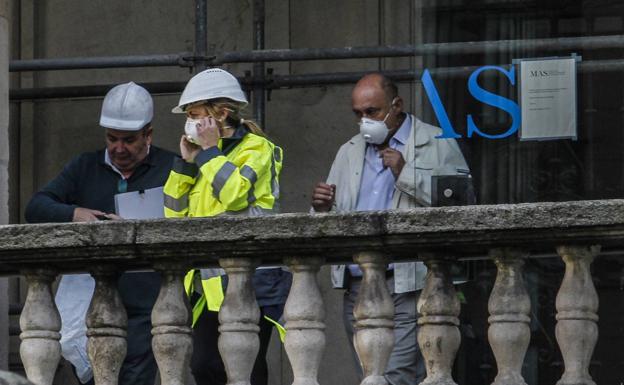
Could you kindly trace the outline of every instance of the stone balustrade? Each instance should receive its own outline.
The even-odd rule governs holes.
[[[189,267],[220,266],[229,274],[229,283],[220,315],[220,348],[231,384],[247,385],[258,347],[258,310],[250,277],[256,265],[285,264],[293,273],[293,284],[285,309],[286,333],[285,348],[293,369],[295,385],[318,385],[317,375],[325,344],[324,306],[316,275],[323,264],[356,261],[364,272],[361,291],[354,310],[356,324],[355,346],[366,374],[362,385],[386,385],[383,372],[393,345],[392,321],[393,309],[385,283],[385,264],[394,260],[424,260],[429,270],[418,304],[420,331],[417,339],[426,361],[427,377],[423,384],[440,385],[456,384],[450,372],[460,343],[459,324],[459,305],[449,273],[449,263],[462,258],[490,258],[496,263],[498,273],[489,302],[489,339],[498,367],[495,385],[525,385],[520,371],[529,341],[530,302],[522,275],[524,261],[537,255],[559,255],[567,267],[556,301],[557,323],[556,338],[563,353],[565,367],[558,385],[594,384],[587,370],[598,334],[597,321],[598,301],[589,266],[600,251],[621,250],[624,233],[624,200],[435,208],[424,208],[411,211],[338,214],[287,214],[254,218],[230,217],[139,221],[117,221],[75,224],[12,225],[0,227],[0,275],[24,274],[30,287],[20,322],[22,343],[20,351],[28,379],[37,385],[50,385],[60,357],[59,336],[60,322],[50,289],[54,277],[60,273],[88,271],[96,278],[96,288],[87,318],[89,358],[93,362],[96,385],[117,384],[117,375],[126,350],[126,316],[114,280],[120,270],[155,269],[163,274],[163,283],[153,313],[153,348],[160,369],[162,385],[184,385],[192,349],[188,300],[181,285],[184,273]]]

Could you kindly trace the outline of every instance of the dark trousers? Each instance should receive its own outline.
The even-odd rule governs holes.
[[[205,310],[200,316],[193,330],[193,353],[191,361],[191,370],[197,385],[224,385],[228,382],[223,362],[218,349],[219,324],[217,312]],[[259,331],[260,347],[251,375],[251,385],[268,385],[268,369],[266,359],[266,355],[271,336],[273,325],[264,318],[265,315],[275,320],[279,319],[283,310],[283,305],[261,307],[260,332]]]
[[[136,357],[129,361],[124,361],[119,377],[119,385],[153,385],[155,381],[157,366],[153,355],[151,352],[143,357]],[[84,385],[94,385],[95,383],[93,378]]]

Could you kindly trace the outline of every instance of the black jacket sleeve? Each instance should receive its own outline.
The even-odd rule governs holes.
[[[72,222],[74,209],[79,206],[73,203],[76,201],[76,188],[79,178],[79,171],[80,159],[76,158],[66,165],[60,174],[32,197],[25,210],[25,218],[27,222],[32,223],[61,222]]]

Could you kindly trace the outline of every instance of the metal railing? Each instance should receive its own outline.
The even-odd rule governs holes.
[[[362,295],[355,308],[359,356],[365,368],[365,383],[374,383],[382,375],[392,346],[392,315],[384,310],[393,307],[386,285],[385,268],[390,261],[423,260],[429,269],[418,304],[420,330],[418,342],[427,365],[427,384],[453,384],[451,368],[461,340],[458,328],[460,307],[448,269],[453,260],[487,258],[494,260],[499,272],[489,299],[489,341],[497,362],[498,374],[495,384],[523,384],[521,369],[530,336],[530,301],[522,275],[525,258],[560,255],[567,268],[556,299],[557,339],[564,358],[563,384],[592,383],[587,370],[598,335],[597,319],[598,299],[590,272],[591,261],[600,253],[620,252],[624,247],[624,200],[433,208],[423,208],[410,211],[367,212],[343,214],[288,214],[253,218],[235,217],[0,226],[0,274],[25,274],[30,288],[21,317],[21,355],[28,378],[37,385],[50,385],[60,358],[59,337],[60,319],[52,298],[51,283],[59,273],[89,271],[96,280],[96,289],[87,318],[90,353],[96,384],[117,384],[116,375],[125,354],[125,324],[115,278],[122,270],[155,269],[164,276],[160,294],[152,313],[154,353],[159,364],[162,385],[182,384],[188,368],[192,346],[188,301],[181,282],[188,268],[221,265],[230,278],[222,310],[226,312],[219,337],[231,342],[220,345],[230,383],[245,383],[251,374],[239,368],[252,368],[258,328],[250,320],[259,314],[253,294],[250,277],[257,265],[286,264],[293,273],[293,283],[285,309],[286,331],[285,347],[297,382],[315,384],[325,344],[324,304],[316,277],[321,265],[355,261],[364,271]]]
[[[283,75],[270,74],[266,76],[252,77],[249,73],[237,79],[245,89],[256,89],[261,88],[268,91],[288,88],[317,86],[322,85],[334,85],[355,83],[368,72],[364,71],[347,72]],[[12,101],[64,98],[99,97],[105,95],[115,84],[106,85],[55,87],[10,90],[9,95]],[[590,73],[624,71],[624,60],[593,60],[591,61],[581,62],[578,66],[579,73]],[[430,69],[431,75],[436,78],[466,78],[473,72],[479,68],[478,66],[463,66],[461,67],[444,67]],[[180,93],[184,88],[186,82],[146,82],[141,84],[152,94],[163,94]],[[396,82],[409,82],[420,81],[423,70],[417,69],[379,71]],[[487,71],[483,76],[501,76]]]

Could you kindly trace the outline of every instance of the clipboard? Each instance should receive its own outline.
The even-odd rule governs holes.
[[[151,219],[164,217],[164,201],[163,186],[154,188],[131,192],[116,194],[114,197],[116,214],[125,219]]]

